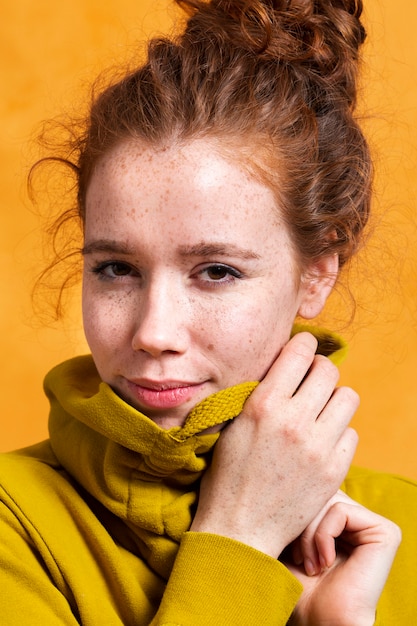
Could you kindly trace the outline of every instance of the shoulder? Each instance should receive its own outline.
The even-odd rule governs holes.
[[[48,441],[44,441],[31,447],[7,453],[0,454],[0,502],[13,512],[19,517],[29,517],[37,511],[42,517],[46,511],[50,512],[66,506],[64,502],[74,496],[75,491],[73,481],[56,458]]]
[[[61,469],[60,465],[53,452],[48,440],[42,442],[26,448],[10,452],[0,454],[0,486],[5,486],[10,483],[18,484],[25,481],[30,476],[34,480],[37,475],[47,474],[52,475]]]
[[[344,483],[346,490],[362,491],[367,492],[369,486],[378,491],[388,489],[393,492],[405,490],[417,494],[417,481],[409,478],[398,475],[376,471],[355,466],[351,466]]]
[[[342,486],[343,490],[352,498],[366,507],[396,522],[403,528],[412,525],[417,517],[417,482],[411,479],[386,473],[382,473],[361,468],[353,467],[349,472]]]

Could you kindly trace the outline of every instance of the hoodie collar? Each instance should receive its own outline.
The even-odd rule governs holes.
[[[210,462],[212,451],[220,433],[205,433],[207,429],[236,417],[241,411],[246,400],[258,383],[248,382],[221,391],[206,398],[191,411],[182,427],[163,430],[149,418],[126,403],[106,384],[101,381],[91,356],[80,356],[58,365],[45,377],[45,391],[51,405],[49,425],[51,446],[62,467],[104,508],[106,520],[110,514],[112,532],[125,547],[140,554],[156,572],[164,578],[168,577],[182,535],[190,526],[197,497],[199,479]],[[346,354],[346,344],[338,337],[320,329],[313,329],[319,341],[318,352],[328,354],[338,364]],[[311,327],[295,326],[293,332],[312,331]]]

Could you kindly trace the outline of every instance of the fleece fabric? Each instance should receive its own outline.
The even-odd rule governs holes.
[[[192,410],[183,427],[165,431],[123,401],[100,380],[90,355],[69,360],[50,371],[44,385],[51,404],[49,440],[26,449],[0,456],[0,622],[12,626],[29,625],[140,626],[285,625],[302,591],[300,584],[281,562],[234,540],[206,533],[188,532],[197,501],[199,480],[210,461],[211,453],[219,434],[203,434],[204,429],[239,415],[246,398],[257,383],[249,383],[214,394]],[[343,486],[348,495],[401,525],[404,539],[378,608],[377,625],[409,626],[417,614],[417,595],[415,591],[417,484],[403,479],[353,468]],[[333,357],[336,361],[343,355],[345,347],[339,345]],[[335,343],[322,337],[323,352]]]

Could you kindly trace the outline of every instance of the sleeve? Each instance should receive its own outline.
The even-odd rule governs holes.
[[[211,626],[225,623],[238,626],[253,626],[257,624],[280,626],[286,624],[302,592],[302,586],[282,563],[250,547],[231,539],[207,533],[188,532],[184,536],[158,612],[151,626]]]
[[[212,626],[218,623],[239,626],[269,625],[282,626],[286,624],[301,594],[302,586],[283,564],[257,550],[231,539],[208,533],[188,532],[184,534],[167,584],[149,569],[148,565],[128,550],[121,549],[83,500],[75,503],[75,493],[70,485],[52,482],[50,472],[31,464],[24,472],[20,464],[7,467],[8,483],[0,487],[0,624],[19,626],[23,623],[33,626],[96,626],[100,624],[111,626]]]
[[[286,624],[301,593],[302,586],[281,563],[254,549],[231,539],[205,533],[186,533],[183,540],[157,614],[151,622],[151,626],[212,626],[217,623],[244,626],[259,624],[279,626]],[[32,626],[76,626],[84,623],[83,617],[74,616],[67,598],[68,590],[62,591],[50,577],[32,544],[30,537],[20,523],[4,504],[0,502],[0,601],[1,621],[9,626],[20,626],[23,614],[26,622]],[[142,624],[143,616],[138,615],[136,624]]]
[[[76,626],[80,623],[73,614],[66,598],[52,582],[47,572],[44,568],[33,546],[29,536],[20,523],[4,504],[0,502],[0,616],[1,623],[11,626],[21,626],[23,615],[25,623],[34,626],[63,626]]]

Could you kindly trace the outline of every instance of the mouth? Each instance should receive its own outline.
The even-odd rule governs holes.
[[[138,382],[127,380],[128,387],[135,399],[139,404],[151,409],[165,409],[177,407],[193,399],[200,391],[205,383],[194,383],[178,381],[142,381]]]

